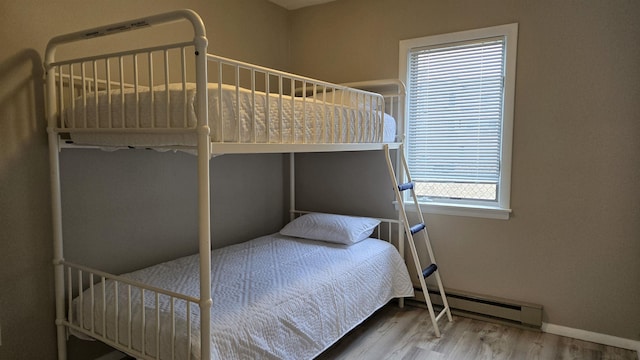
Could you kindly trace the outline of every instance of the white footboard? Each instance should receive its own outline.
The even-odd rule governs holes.
[[[200,354],[200,320],[198,304],[199,299],[148,285],[138,281],[114,275],[79,265],[65,262],[65,283],[67,303],[67,318],[64,322],[72,334],[82,338],[89,338],[99,340],[130,355],[143,359],[190,359],[192,354]]]

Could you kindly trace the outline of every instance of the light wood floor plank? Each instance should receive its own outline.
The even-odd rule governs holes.
[[[517,327],[455,316],[453,322],[449,323],[444,319],[439,322],[442,337],[435,338],[428,311],[424,308],[407,305],[402,309],[395,304],[388,304],[332,347],[319,356],[317,360],[356,360],[360,359],[375,360],[419,360],[469,359],[478,360],[488,359],[495,360],[519,359],[544,360],[569,360],[573,359],[586,360],[639,360],[636,352]]]

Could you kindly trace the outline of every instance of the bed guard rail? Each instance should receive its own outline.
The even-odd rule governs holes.
[[[203,21],[198,14],[191,10],[187,9],[183,9],[131,20],[93,28],[57,36],[50,40],[46,51],[47,55],[46,58],[47,62],[53,62],[53,57],[56,47],[62,44],[78,41],[94,37],[111,35],[143,27],[165,24],[183,20],[191,22],[194,31],[195,37],[206,37],[206,33]]]
[[[66,303],[67,318],[64,323],[74,335],[97,339],[128,354],[141,359],[186,359],[199,352],[199,344],[192,341],[192,335],[197,336],[201,326],[198,308],[199,299],[159,288],[130,279],[68,262],[63,262],[65,277]]]
[[[195,11],[184,9],[80,31],[54,37],[48,43],[45,56],[45,65],[47,80],[47,116],[49,128],[58,132],[120,133],[124,131],[132,133],[194,132],[199,127],[207,126],[207,100],[206,95],[207,77],[206,54],[208,45],[203,21]],[[193,38],[168,44],[138,48],[60,60],[56,60],[56,52],[59,46],[93,39],[185,20],[189,22],[193,30]],[[171,113],[171,102],[186,101],[187,91],[187,71],[190,71],[198,95],[197,123],[187,124],[186,106],[182,106],[184,114],[180,117]],[[182,95],[171,95],[170,86],[174,82],[182,85]],[[153,121],[143,123],[144,115],[149,112]],[[165,115],[161,120],[155,113]],[[164,87],[163,91],[157,91],[158,86]],[[155,86],[155,91],[145,91]],[[165,100],[160,108],[160,98]]]
[[[406,91],[406,86],[403,81],[396,79],[380,79],[376,80],[371,80],[345,83],[341,83],[340,85],[377,93],[384,97],[385,112],[391,115],[396,121],[397,128],[395,141],[399,143],[404,142],[405,134]]]
[[[206,53],[207,42],[203,23],[197,14],[189,10],[182,10],[58,36],[52,39],[47,46],[45,66],[47,73],[47,112],[49,128],[58,133],[115,135],[124,133],[149,135],[182,134],[183,138],[171,137],[159,146],[195,146],[198,129],[210,131],[213,143],[264,144],[312,144],[383,143],[385,102],[380,94],[335,84]],[[58,46],[187,19],[192,23],[195,35],[193,40],[61,60],[56,60],[55,54]],[[106,140],[106,147],[112,141],[119,146],[127,146],[127,141],[115,137]],[[143,137],[141,144],[154,143]]]
[[[221,93],[215,98],[217,102],[217,114],[209,114],[217,119],[212,123],[213,141],[223,143],[235,142],[249,143],[311,144],[362,143],[382,143],[384,127],[382,115],[385,111],[385,102],[381,94],[316,79],[244,62],[208,53],[210,80],[215,84],[214,88]],[[229,110],[224,106],[225,96],[222,91],[225,85],[232,85],[233,99],[247,99],[244,104],[239,100],[234,102],[233,116],[230,118],[224,113]],[[252,110],[244,114],[243,106]],[[251,129],[248,133],[243,133],[242,129]]]

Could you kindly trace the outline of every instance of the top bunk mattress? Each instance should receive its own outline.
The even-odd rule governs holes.
[[[363,101],[363,96],[343,90],[310,96],[292,96],[261,92],[231,85],[209,83],[208,88],[208,115],[212,142],[230,143],[287,144],[326,144],[394,142],[396,135],[396,121],[392,116],[375,109],[378,104],[370,104],[371,100]],[[195,83],[178,83],[165,86],[129,88],[83,94],[75,99],[63,114],[64,128],[81,130],[77,132],[70,131],[73,142],[77,144],[117,147],[133,146],[150,147],[194,146],[198,143],[195,131],[178,131],[186,128],[195,129],[197,122],[196,111],[198,107]],[[154,131],[158,129],[178,130],[174,131]]]

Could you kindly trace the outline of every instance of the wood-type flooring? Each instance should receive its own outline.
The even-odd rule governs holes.
[[[509,325],[505,325],[457,316],[453,316],[453,322],[449,323],[445,317],[439,321],[442,337],[435,337],[427,309],[422,307],[407,305],[401,309],[396,304],[390,303],[318,357],[317,360],[357,360],[361,359],[374,360],[414,360],[470,359],[474,360],[493,359],[532,359],[545,360],[549,359],[604,360],[639,360],[637,352],[574,339]]]

